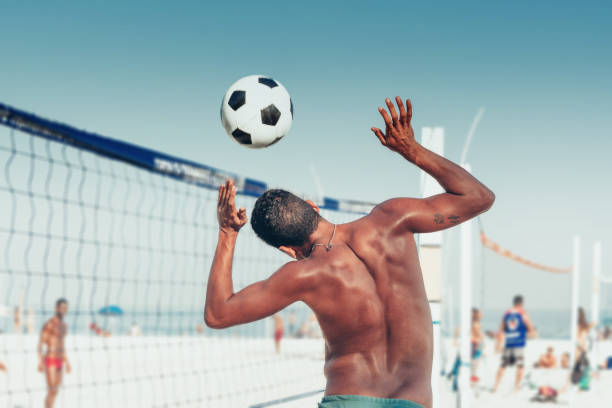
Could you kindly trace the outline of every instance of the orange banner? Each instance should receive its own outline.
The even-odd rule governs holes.
[[[531,267],[549,272],[558,273],[569,273],[572,271],[572,267],[563,268],[544,265],[521,257],[515,254],[508,250],[503,248],[499,244],[489,239],[481,230],[480,236],[483,246],[504,257]]]

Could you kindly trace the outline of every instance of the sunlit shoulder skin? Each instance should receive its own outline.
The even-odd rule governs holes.
[[[231,179],[220,187],[218,203],[219,239],[208,282],[204,318],[209,327],[222,328],[266,318],[296,301],[303,301],[314,311],[324,334],[326,350],[324,371],[327,379],[325,395],[359,395],[410,400],[431,408],[432,324],[413,234],[443,230],[474,217],[490,208],[494,200],[494,194],[464,169],[416,143],[411,125],[412,105],[408,99],[405,104],[397,97],[398,114],[392,102],[386,99],[388,111],[378,108],[386,126],[385,132],[377,128],[371,128],[381,144],[433,176],[446,192],[425,199],[395,198],[379,204],[367,215],[352,222],[335,226],[323,218],[303,245],[283,246],[277,248],[296,259],[283,266],[269,277],[234,293],[231,274],[233,253],[238,232],[247,221],[245,208],[236,210],[234,203],[236,190]],[[308,202],[317,212],[319,208]]]

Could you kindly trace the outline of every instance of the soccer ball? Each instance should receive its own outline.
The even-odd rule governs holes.
[[[232,84],[226,93],[221,106],[221,121],[228,135],[235,141],[243,146],[251,148],[261,148],[269,146],[277,142],[284,137],[291,127],[293,115],[293,105],[289,94],[281,83],[269,77],[260,75],[252,75],[243,78]]]

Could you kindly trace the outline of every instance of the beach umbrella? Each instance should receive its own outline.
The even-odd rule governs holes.
[[[118,306],[114,305],[109,305],[99,309],[98,313],[102,315],[111,316],[122,316],[124,313],[122,309]]]

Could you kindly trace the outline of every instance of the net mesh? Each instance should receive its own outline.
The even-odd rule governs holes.
[[[287,335],[280,354],[274,353],[272,318],[224,330],[211,330],[202,325],[206,282],[216,243],[216,188],[180,181],[152,169],[142,168],[91,150],[7,126],[0,126],[0,165],[4,165],[0,185],[0,297],[0,360],[8,369],[0,378],[0,407],[40,406],[47,391],[45,376],[37,371],[38,359],[36,351],[41,327],[53,315],[56,298],[65,297],[68,301],[66,352],[73,371],[65,375],[55,406],[65,407],[242,406],[324,388],[322,369],[324,346],[309,308],[300,302],[282,312]],[[235,291],[267,277],[287,260],[284,256],[257,239],[248,224],[238,238],[233,273]],[[357,218],[355,212],[323,210],[324,216],[337,224]],[[250,195],[238,195],[237,204],[250,210],[256,198]],[[35,129],[44,132],[44,124]]]

